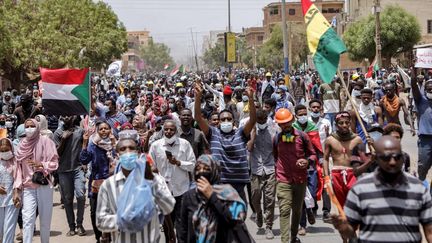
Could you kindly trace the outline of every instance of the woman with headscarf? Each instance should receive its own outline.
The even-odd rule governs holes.
[[[18,126],[16,130],[15,139],[13,141],[13,145],[16,150],[20,142],[24,139],[26,135],[25,132],[25,128],[24,124],[22,124]]]
[[[5,242],[14,242],[14,237],[20,206],[21,208],[20,193],[20,189],[16,179],[18,167],[15,159],[13,146],[11,140],[4,138],[0,140],[0,238]]]
[[[45,136],[51,139],[53,139],[53,133],[48,128],[48,122],[45,116],[43,115],[38,115],[34,118],[39,122],[40,128],[40,134],[41,136]]]
[[[237,192],[230,184],[218,184],[219,178],[219,166],[211,155],[201,155],[197,160],[194,171],[194,177],[197,184],[197,188],[192,189],[185,193],[183,197],[181,215],[181,222],[185,222],[180,227],[178,234],[179,242],[185,243],[200,242],[212,243],[215,242],[234,242],[235,239],[238,242],[251,242],[251,238],[247,233],[244,222],[246,215],[246,205]],[[237,231],[237,236],[233,237],[232,231]]]
[[[116,142],[114,137],[111,132],[111,127],[106,121],[96,123],[96,132],[89,137],[89,132],[84,133],[83,140],[82,150],[79,158],[80,162],[84,165],[91,163],[91,173],[89,179],[89,184],[88,195],[90,199],[90,215],[93,228],[97,242],[99,242],[102,235],[102,232],[96,227],[96,209],[98,192],[102,182],[110,176],[110,166],[113,160],[114,154],[114,150],[113,148]]]
[[[56,147],[53,141],[47,137],[40,135],[40,124],[34,119],[27,119],[24,124],[26,137],[20,142],[17,149],[16,158],[18,165],[20,169],[17,178],[17,182],[23,190],[22,197],[23,206],[22,210],[23,226],[23,243],[31,243],[32,241],[36,216],[36,209],[39,213],[40,223],[40,235],[42,243],[49,243],[52,213],[53,195],[53,189],[50,174],[58,168],[58,156]]]

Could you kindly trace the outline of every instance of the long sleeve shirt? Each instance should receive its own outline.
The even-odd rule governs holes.
[[[35,171],[41,171],[45,176],[49,176],[53,171],[57,170],[58,166],[58,156],[56,151],[56,147],[53,141],[47,137],[42,136],[38,139],[42,140],[43,139],[47,141],[41,142],[45,146],[51,146],[50,150],[42,147],[36,146],[35,150],[38,149],[44,149],[45,151],[33,152],[34,160],[42,164],[43,168],[39,168],[35,170],[25,161],[17,161],[18,163],[17,174],[15,184],[16,182],[17,188],[26,188],[35,189],[39,187],[39,185],[32,182],[32,176]],[[46,153],[46,151],[54,151],[52,154],[46,154],[42,157],[42,153]],[[52,185],[50,178],[49,181],[50,185]]]
[[[104,181],[100,188],[97,201],[96,222],[97,227],[103,232],[111,233],[113,243],[148,243],[159,242],[160,236],[160,232],[159,228],[160,222],[158,218],[158,213],[155,213],[150,222],[146,225],[142,231],[133,233],[127,232],[120,232],[117,225],[117,198],[120,194],[126,181],[126,177],[121,170],[118,173],[110,177]],[[159,174],[153,173],[152,190],[153,198],[158,209],[162,214],[167,215],[174,209],[175,201],[163,179]]]
[[[93,196],[91,190],[91,185],[94,180],[106,179],[110,176],[109,171],[110,165],[110,161],[108,157],[109,152],[95,145],[94,143],[90,142],[87,148],[82,150],[79,157],[79,161],[84,165],[91,164],[91,173],[88,185],[89,185],[88,192],[89,197]],[[113,158],[114,156],[114,152],[111,152]]]
[[[283,142],[280,134],[276,139],[278,139],[274,146],[274,151],[276,162],[276,177],[277,181],[285,183],[303,183],[307,181],[307,168],[301,169],[296,165],[298,159],[306,159],[309,161],[316,161],[317,157],[314,149],[307,134],[293,129],[293,134],[295,138],[293,142]]]
[[[189,177],[188,172],[192,172],[194,168],[195,164],[195,156],[192,148],[190,144],[187,140],[181,138],[177,138],[172,146],[166,144],[165,140],[163,139],[158,140],[153,143],[150,148],[149,153],[154,162],[162,176],[164,177],[170,189],[175,197],[182,195],[189,189]],[[166,151],[171,152],[173,157],[181,162],[179,166],[171,164],[168,159],[166,155]]]

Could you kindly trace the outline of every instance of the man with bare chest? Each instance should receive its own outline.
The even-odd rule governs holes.
[[[329,176],[329,160],[332,156],[333,163],[333,167],[331,171],[332,184],[335,195],[342,207],[343,207],[348,193],[351,188],[357,181],[350,163],[352,150],[357,145],[362,143],[361,137],[351,131],[351,117],[349,112],[344,111],[338,113],[335,118],[336,128],[336,132],[332,133],[325,141],[324,150],[324,163],[323,161],[324,176]]]
[[[409,112],[404,99],[400,98],[396,93],[396,86],[392,83],[386,83],[383,90],[386,95],[381,99],[380,104],[381,110],[382,108],[382,113],[384,124],[395,123],[401,125],[399,117],[399,113],[401,109],[404,113],[404,122],[410,126],[412,134],[415,135],[414,128],[413,124],[409,116]]]

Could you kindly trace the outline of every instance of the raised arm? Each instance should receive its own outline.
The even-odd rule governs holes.
[[[249,119],[247,123],[246,123],[244,127],[243,132],[246,137],[249,137],[252,130],[255,126],[256,122],[256,110],[253,97],[254,95],[252,90],[249,86],[246,91],[248,95],[249,99],[248,103],[249,107]]]
[[[411,86],[412,90],[413,98],[416,103],[420,101],[421,99],[421,94],[420,89],[417,82],[417,70],[413,64],[411,68]]]
[[[201,100],[203,92],[203,89],[201,84],[202,83],[197,81],[196,85],[195,86],[195,100],[194,107],[195,119],[199,126],[201,130],[207,138],[208,134],[209,135],[210,128],[206,120],[202,117],[201,108]]]
[[[325,176],[329,176],[329,161],[331,149],[329,139],[331,138],[327,138],[325,141],[324,146],[323,166],[323,175]]]

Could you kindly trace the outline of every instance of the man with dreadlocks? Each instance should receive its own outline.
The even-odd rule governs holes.
[[[338,112],[335,118],[336,128],[336,132],[332,133],[325,141],[324,148],[324,163],[323,161],[324,176],[329,176],[329,160],[332,156],[333,163],[333,167],[331,171],[332,183],[335,196],[343,208],[348,192],[355,183],[356,179],[350,162],[351,158],[351,153],[354,147],[362,143],[362,139],[356,134],[351,131],[351,118],[350,113],[346,111]]]

